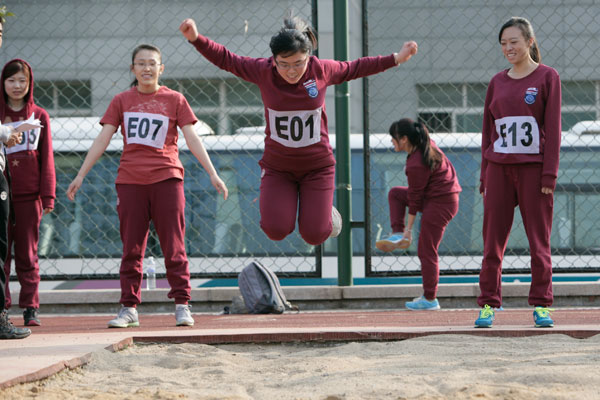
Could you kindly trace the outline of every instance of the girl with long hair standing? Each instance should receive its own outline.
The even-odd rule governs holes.
[[[8,235],[8,251],[4,266],[6,277],[10,276],[12,258],[14,254],[15,270],[21,287],[19,294],[19,307],[23,308],[24,325],[29,326],[37,326],[41,324],[39,317],[39,286],[40,280],[38,256],[39,229],[43,214],[49,214],[54,208],[56,181],[49,113],[35,103],[33,94],[34,90],[34,77],[32,68],[25,60],[15,59],[8,62],[3,68],[0,80],[0,118],[3,124],[17,127],[32,116],[40,121],[42,127],[24,131],[22,140],[16,145],[6,150],[11,178],[11,183],[14,224],[9,224]],[[8,281],[6,287],[6,309],[12,306]]]

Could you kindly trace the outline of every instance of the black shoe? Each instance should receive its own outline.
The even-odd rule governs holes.
[[[30,307],[29,307],[23,312],[24,324],[26,326],[39,326],[42,324],[41,323],[38,317],[38,309]]]
[[[27,328],[17,328],[9,321],[8,314],[7,310],[3,310],[0,316],[0,339],[22,339],[27,337],[31,334],[31,330]]]

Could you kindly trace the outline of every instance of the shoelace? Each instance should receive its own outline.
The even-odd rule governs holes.
[[[490,306],[486,304],[480,313],[480,318],[488,318],[494,315],[494,311]]]
[[[554,309],[546,307],[536,307],[535,310],[536,314],[543,318],[545,318],[549,317],[550,313],[554,311]]]

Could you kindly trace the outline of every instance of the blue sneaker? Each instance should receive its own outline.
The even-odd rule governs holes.
[[[495,310],[486,304],[480,311],[479,316],[475,322],[475,328],[491,328],[495,317]]]
[[[411,242],[409,239],[405,239],[401,233],[393,233],[393,234],[376,242],[376,248],[384,252],[390,252],[397,249],[406,249],[410,246]]]
[[[414,298],[413,301],[406,302],[405,305],[409,310],[439,310],[440,306],[437,299],[432,300],[428,300],[423,296],[419,296],[421,297]]]
[[[536,328],[543,327],[554,327],[554,321],[550,317],[550,312],[555,310],[550,308],[544,307],[535,307],[533,314],[534,322]]]

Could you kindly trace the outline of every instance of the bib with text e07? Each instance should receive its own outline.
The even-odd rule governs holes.
[[[163,115],[150,113],[132,112],[124,112],[124,118],[125,136],[127,144],[140,144],[156,148],[162,149],[166,139],[169,122],[169,118]]]
[[[511,116],[495,120],[496,131],[498,134],[498,138],[494,143],[494,152],[498,153],[513,154],[539,154],[540,150],[540,139],[539,128],[536,119],[531,116]]]
[[[271,139],[287,147],[296,148],[306,147],[321,141],[321,107],[314,110],[278,111],[268,108],[269,118],[270,135]]]

